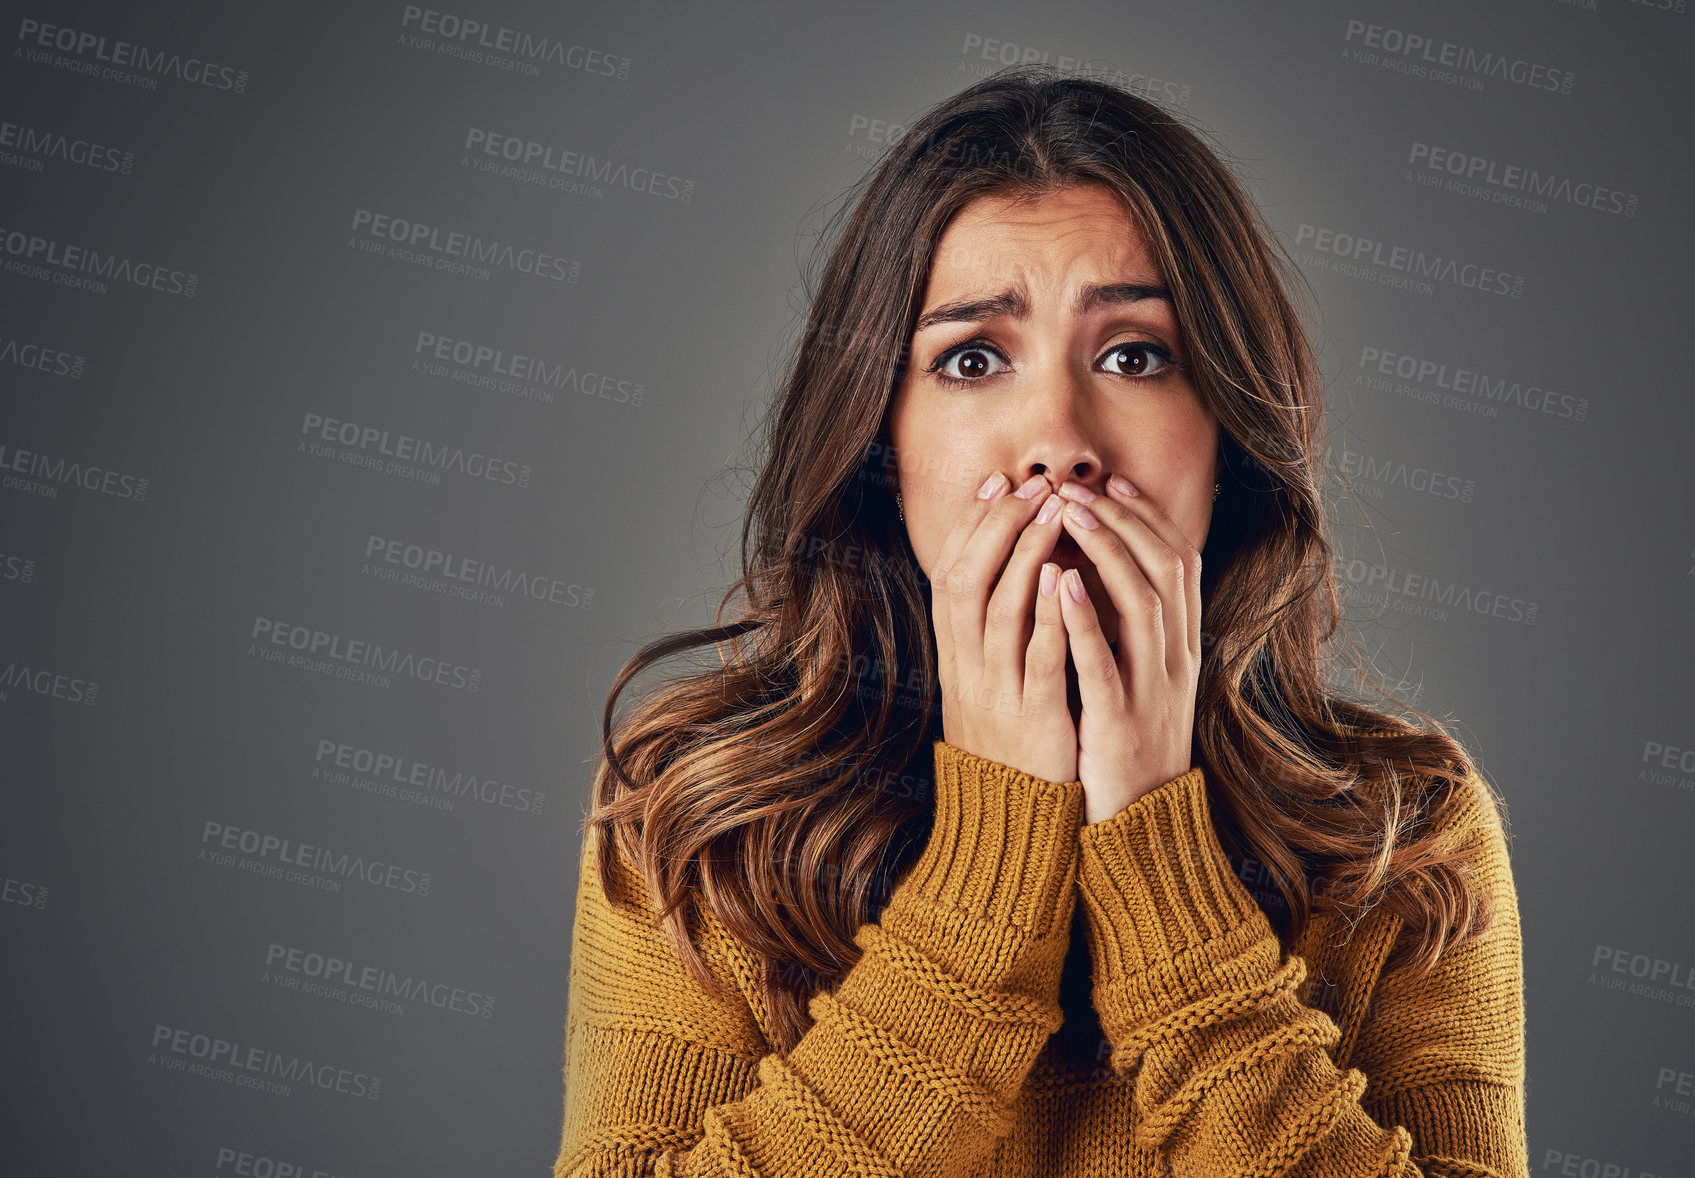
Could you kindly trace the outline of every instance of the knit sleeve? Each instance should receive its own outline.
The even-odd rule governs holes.
[[[1330,1052],[1342,1035],[1328,1014],[1296,998],[1307,971],[1304,957],[1285,953],[1268,919],[1230,866],[1214,831],[1203,771],[1197,767],[1142,796],[1118,815],[1080,829],[1079,906],[1093,964],[1093,998],[1116,1072],[1132,1076],[1137,1145],[1159,1152],[1175,1174],[1308,1178],[1527,1178],[1529,1167],[1524,1121],[1524,1013],[1517,899],[1496,807],[1472,783],[1464,815],[1470,870],[1497,907],[1497,921],[1482,938],[1445,953],[1431,972],[1416,976],[1398,970],[1381,977],[1347,1069],[1338,1068]],[[1400,919],[1388,918],[1389,939],[1399,934]]]
[[[745,998],[711,998],[692,982],[660,929],[610,905],[589,870],[579,886],[566,1025],[564,1122],[554,1177],[730,1175],[767,1177],[961,1175],[983,1162],[1012,1127],[1012,1106],[1038,1054],[1064,1019],[1058,990],[1076,902],[1076,869],[1084,800],[1081,782],[1052,783],[935,740],[935,815],[929,839],[874,921],[861,925],[854,938],[863,954],[835,988],[810,998],[812,1025],[787,1056],[773,1050],[759,1031]]]

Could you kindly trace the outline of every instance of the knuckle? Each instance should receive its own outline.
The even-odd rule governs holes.
[[[1167,547],[1161,558],[1164,573],[1167,579],[1181,584],[1188,571],[1183,557],[1177,552]]]

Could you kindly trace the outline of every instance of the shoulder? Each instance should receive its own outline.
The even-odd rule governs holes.
[[[1461,862],[1498,909],[1507,907],[1514,927],[1517,922],[1517,898],[1512,867],[1512,836],[1506,798],[1480,769],[1474,768],[1467,773],[1462,805],[1457,806],[1453,825],[1462,855]]]
[[[1505,795],[1476,762],[1468,762],[1463,772],[1454,777],[1419,776],[1402,794],[1417,819],[1403,839],[1420,845],[1419,861],[1445,863],[1469,880],[1480,894],[1497,906],[1503,900],[1517,901],[1513,894],[1510,820]]]
[[[1437,782],[1432,789],[1433,796],[1446,795],[1446,804],[1435,808],[1434,831],[1441,835],[1445,845],[1469,859],[1504,867],[1510,857],[1511,831],[1505,796],[1479,767],[1471,765],[1457,782]]]
[[[608,972],[619,976],[625,989],[703,1026],[709,1024],[723,1031],[719,1047],[752,1057],[767,1053],[769,1028],[765,1012],[759,959],[735,938],[698,888],[690,890],[689,903],[681,910],[688,938],[720,990],[718,995],[701,986],[689,972],[670,933],[659,918],[661,908],[655,891],[639,867],[613,839],[611,864],[614,888],[620,898],[615,904],[603,886],[597,866],[596,835],[591,831],[584,839],[580,858],[574,956],[585,952]]]
[[[1461,778],[1431,782],[1432,794],[1440,792],[1442,805],[1430,805],[1427,798],[1424,828],[1408,837],[1417,848],[1408,858],[1419,881],[1415,893],[1423,899],[1430,920],[1408,929],[1397,916],[1397,930],[1407,934],[1394,948],[1424,960],[1436,974],[1462,978],[1481,969],[1517,971],[1522,950],[1520,916],[1505,798],[1479,767],[1469,766]],[[1413,944],[1398,944],[1408,938]]]
[[[1360,799],[1391,812],[1387,815],[1401,826],[1399,837],[1403,840],[1433,841],[1449,851],[1464,846],[1477,850],[1502,850],[1510,839],[1506,798],[1490,777],[1471,759],[1448,775],[1425,773],[1367,782],[1359,790]]]

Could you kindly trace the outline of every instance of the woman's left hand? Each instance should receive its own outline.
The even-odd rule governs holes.
[[[1118,615],[1117,653],[1110,647],[1078,573],[1069,569],[1057,585],[1083,707],[1078,725],[1078,772],[1086,794],[1086,824],[1108,820],[1143,795],[1192,768],[1191,752],[1200,661],[1201,555],[1162,509],[1141,495],[1122,494],[1112,482],[1103,497],[1069,480],[1058,491],[1067,501],[1062,524],[1093,563]]]

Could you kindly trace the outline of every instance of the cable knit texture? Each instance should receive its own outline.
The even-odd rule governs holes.
[[[1051,783],[936,740],[934,825],[928,842],[875,919],[855,934],[863,955],[835,989],[811,997],[812,1026],[787,1056],[772,1048],[756,960],[707,911],[698,942],[727,996],[712,996],[691,981],[659,927],[608,902],[585,849],[577,899],[565,1040],[563,1129],[554,1177],[625,1176],[1075,1178],[1529,1178],[1524,1122],[1524,1015],[1518,910],[1504,834],[1488,796],[1474,787],[1459,819],[1473,829],[1471,870],[1498,907],[1495,927],[1421,975],[1381,968],[1401,929],[1398,917],[1371,913],[1350,930],[1326,914],[1285,950],[1250,886],[1256,864],[1233,865],[1217,840],[1203,770],[1194,767],[1103,822],[1086,825],[1082,783]],[[617,857],[631,895],[648,895],[632,864]]]

